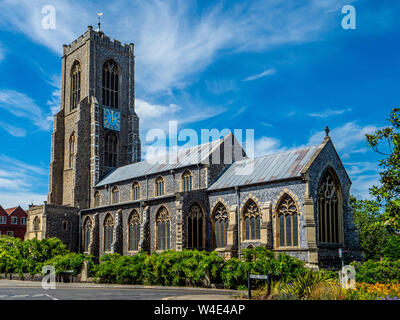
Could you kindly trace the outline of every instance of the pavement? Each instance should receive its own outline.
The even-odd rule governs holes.
[[[178,287],[145,286],[135,285],[119,285],[105,284],[83,283],[56,283],[56,289],[43,289],[40,281],[30,281],[10,280],[2,279],[0,282],[0,300],[235,300],[239,298],[240,292],[233,290]]]

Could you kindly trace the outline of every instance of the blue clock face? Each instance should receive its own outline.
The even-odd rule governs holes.
[[[121,117],[121,113],[117,111],[114,111],[110,109],[104,108],[104,121],[103,119],[104,124],[104,128],[106,128],[117,131],[120,131]]]

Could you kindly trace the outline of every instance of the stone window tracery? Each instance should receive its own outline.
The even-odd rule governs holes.
[[[182,179],[182,190],[185,192],[191,191],[192,189],[192,175],[190,171],[187,171],[183,174]]]
[[[140,186],[138,182],[137,182],[133,184],[132,189],[132,200],[139,200],[140,198]]]
[[[130,215],[128,221],[128,233],[129,231],[128,240],[128,250],[131,251],[137,251],[139,247],[140,233],[140,218],[139,214],[137,210],[133,210]]]
[[[298,247],[298,219],[299,215],[297,207],[295,202],[292,197],[287,194],[285,194],[280,201],[277,210],[277,231],[279,235],[278,242],[280,247]]]
[[[227,211],[225,207],[222,203],[218,203],[217,207],[215,208],[213,216],[214,238],[214,247],[219,248],[221,248],[226,247],[227,243],[227,233],[229,221],[229,216]]]
[[[171,221],[169,213],[167,209],[163,206],[158,211],[156,218],[156,222],[157,242],[157,250],[166,250],[171,248],[170,233],[170,229]]]
[[[164,179],[162,177],[158,177],[156,180],[155,185],[156,183],[156,191],[155,189],[156,193],[156,196],[159,196],[164,195]]]
[[[108,132],[105,136],[104,141],[104,165],[107,167],[113,168],[117,167],[118,161],[118,138],[116,134],[112,132]]]
[[[317,205],[319,218],[319,241],[323,243],[340,243],[340,235],[339,230],[340,230],[339,201],[339,197],[338,186],[334,177],[331,170],[327,170],[322,178],[318,193]]]
[[[243,212],[244,228],[243,236],[244,240],[253,240],[260,239],[260,213],[258,207],[254,201],[250,199],[247,203],[245,208]]]
[[[119,83],[119,71],[118,67],[114,61],[110,60],[103,65],[102,78],[102,103],[104,106],[108,106],[112,108],[118,108],[119,103],[118,99]]]
[[[107,214],[107,215],[104,222],[104,251],[111,251],[111,249],[113,238],[114,220],[111,214]]]
[[[197,248],[204,248],[204,238],[203,234],[204,220],[204,216],[203,211],[200,206],[196,203],[197,204],[192,205],[189,211],[188,218],[188,248],[192,249]]]
[[[86,217],[83,229],[83,233],[84,239],[83,238],[84,243],[83,248],[84,246],[84,252],[88,252],[89,251],[89,247],[91,235],[92,223],[91,219],[88,217]]]
[[[81,79],[81,68],[80,63],[76,61],[73,66],[71,70],[71,110],[75,110],[77,106],[80,101]]]

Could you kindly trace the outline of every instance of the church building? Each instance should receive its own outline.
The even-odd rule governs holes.
[[[38,206],[30,205],[25,239],[59,237],[71,250],[99,256],[115,252],[125,255],[133,255],[142,250],[152,253],[172,249],[179,251],[185,249],[214,250],[226,258],[237,256],[243,248],[261,246],[295,256],[314,267],[340,263],[338,249],[346,248],[355,260],[361,256],[349,201],[351,182],[330,138],[328,128],[325,139],[319,145],[303,147],[275,154],[269,154],[253,159],[249,157],[233,134],[189,148],[181,149],[164,161],[157,159],[141,161],[141,144],[139,136],[139,119],[135,111],[134,74],[135,70],[134,45],[112,40],[102,32],[89,26],[85,33],[69,45],[64,45],[62,69],[61,109],[55,116],[52,136],[48,202]]]

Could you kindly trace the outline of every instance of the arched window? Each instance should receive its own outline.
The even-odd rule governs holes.
[[[118,96],[119,78],[119,74],[118,67],[114,61],[110,60],[103,65],[102,80],[102,104],[114,108],[118,108]]]
[[[260,212],[258,208],[258,207],[254,201],[250,199],[246,204],[243,211],[243,239],[246,240],[251,240],[260,239]]]
[[[190,171],[187,171],[183,174],[182,179],[182,191],[187,192],[192,190],[192,175]]]
[[[80,85],[81,77],[81,68],[80,63],[76,61],[73,65],[73,66],[71,70],[71,110],[74,110],[77,106],[80,101],[80,95],[81,83]]]
[[[169,249],[171,248],[170,243],[170,229],[171,221],[169,213],[167,209],[163,206],[158,210],[158,212],[156,216],[156,221],[157,243],[157,250],[164,250]]]
[[[155,189],[156,196],[159,196],[164,195],[164,179],[162,177],[158,177],[155,182],[155,186],[156,190]]]
[[[112,190],[111,195],[112,204],[116,204],[119,203],[120,198],[119,189],[119,188],[115,186]]]
[[[198,204],[195,204],[190,207],[188,218],[188,248],[192,249],[197,248],[204,248],[204,238],[203,234],[204,222],[204,216],[203,211]]]
[[[83,228],[83,242],[84,252],[88,252],[89,251],[89,247],[91,236],[92,222],[90,218],[91,217],[86,217]]]
[[[40,220],[38,216],[36,216],[33,221],[33,231],[39,231],[40,229]]]
[[[69,142],[69,168],[72,168],[73,164],[73,162],[75,155],[75,133],[73,132],[70,137]]]
[[[111,247],[113,239],[113,232],[114,224],[114,220],[111,214],[109,213],[108,213],[104,221],[104,251],[111,251]]]
[[[62,223],[62,230],[64,231],[68,231],[68,223],[65,219]]]
[[[281,248],[286,246],[291,247],[298,247],[298,220],[299,214],[295,203],[292,197],[287,194],[285,194],[278,203],[277,210],[276,218],[277,226],[277,242]]]
[[[139,200],[140,198],[140,186],[138,182],[135,182],[132,186],[132,200]]]
[[[213,218],[214,236],[214,247],[219,248],[226,247],[227,243],[227,233],[229,221],[229,218],[228,213],[225,207],[222,203],[218,203],[218,204],[214,210]]]
[[[140,233],[140,218],[139,214],[137,210],[133,210],[130,215],[128,221],[128,240],[129,238],[128,249],[130,251],[137,251],[139,247]]]
[[[94,197],[94,205],[95,207],[99,207],[101,203],[101,196],[99,191],[96,191]]]
[[[340,190],[334,174],[330,168],[324,174],[319,187],[318,194],[317,203],[319,222],[319,243],[340,243],[340,232],[339,232],[341,224],[340,207]]]
[[[105,135],[104,152],[104,166],[113,168],[117,167],[118,159],[118,139],[117,135],[111,132],[109,132]]]

